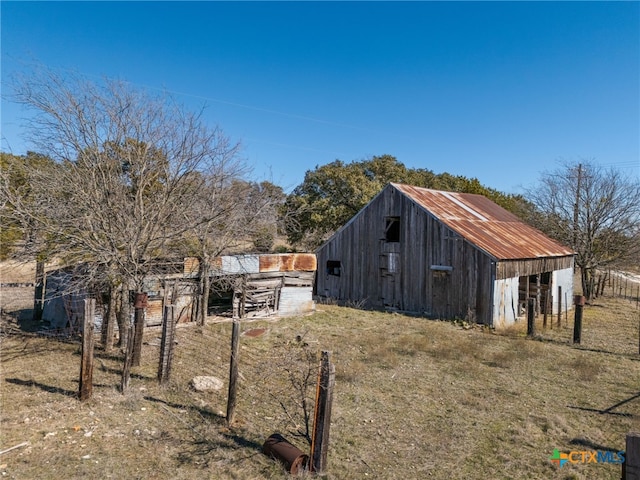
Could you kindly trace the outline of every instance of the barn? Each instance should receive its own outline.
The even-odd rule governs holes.
[[[316,251],[318,269],[315,292],[319,299],[331,299],[342,303],[409,312],[442,319],[461,319],[498,328],[510,325],[526,315],[526,303],[529,298],[535,298],[538,312],[556,313],[569,307],[573,296],[574,252],[521,221],[517,217],[481,195],[440,191],[393,183],[388,185]]]

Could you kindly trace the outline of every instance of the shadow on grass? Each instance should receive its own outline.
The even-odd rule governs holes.
[[[31,380],[24,380],[16,378],[7,378],[6,382],[21,386],[35,387],[49,393],[53,393],[60,394],[66,396],[77,396],[78,392],[68,390],[58,387],[47,385]]]
[[[34,336],[21,334],[21,343],[16,343],[9,345],[4,345],[0,351],[0,360],[3,362],[8,362],[16,360],[23,357],[29,357],[33,355],[37,355],[43,353],[47,353],[52,351],[52,345],[48,342],[31,341],[38,336]]]
[[[640,398],[640,392],[637,392],[629,397],[611,406],[604,409],[597,409],[585,407],[569,406],[567,407],[569,408],[592,412],[596,413],[628,417],[634,417],[634,415],[629,413],[623,412],[614,412],[613,410],[623,405],[632,401]]]
[[[578,344],[578,345],[573,344],[570,339],[568,340],[562,340],[545,337],[541,335],[538,335],[532,340],[537,341],[544,343],[549,343],[573,348],[577,350],[592,352],[597,353],[602,353],[624,358],[634,361],[640,361],[640,355],[633,353],[625,353],[612,351],[603,349],[593,348],[586,347]]]
[[[21,309],[23,310],[7,311],[2,311],[3,329],[3,334],[9,333],[13,334],[21,332],[24,333],[36,333],[43,325],[39,322],[33,321],[33,309]]]
[[[185,451],[180,453],[178,459],[181,464],[194,463],[201,463],[207,466],[216,458],[225,457],[225,463],[232,464],[237,464],[263,455],[262,449],[262,445],[239,434],[230,432],[228,433],[221,433],[215,438],[203,438],[192,441],[189,448]],[[224,453],[225,451],[238,452],[246,452],[246,454],[239,456],[235,456],[231,461]]]
[[[237,463],[251,458],[262,453],[262,445],[248,438],[232,428],[227,428],[225,417],[207,409],[171,402],[151,396],[145,396],[143,400],[162,404],[167,411],[174,414],[170,409],[183,410],[190,410],[196,412],[204,421],[208,421],[217,428],[213,433],[206,429],[201,430],[202,422],[190,427],[194,435],[192,441],[188,442],[188,447],[179,455],[178,459],[181,464],[193,464],[208,465],[212,452],[219,454],[224,451],[243,451],[248,450],[248,454],[235,459],[232,461],[224,460],[228,463]]]
[[[179,404],[171,402],[161,399],[155,397],[147,396],[143,396],[144,400],[148,401],[162,404],[167,407],[174,409],[183,410],[193,410],[195,411],[206,420],[212,421],[214,423],[223,426],[226,422],[226,418],[223,416],[204,408],[194,407],[193,405]],[[174,413],[170,411],[170,413]]]
[[[99,367],[101,371],[110,374],[120,376],[122,375],[122,368],[114,368],[104,365],[102,362]],[[143,380],[154,380],[157,378],[154,376],[145,375],[134,373],[130,373],[129,377],[134,379]]]
[[[582,446],[593,450],[608,451],[616,453],[621,450],[618,448],[614,448],[605,446],[598,444],[586,439],[580,438],[575,438],[570,440],[569,444]]]

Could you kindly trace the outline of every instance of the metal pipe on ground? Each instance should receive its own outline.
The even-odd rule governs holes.
[[[282,435],[275,433],[270,436],[265,442],[263,446],[263,453],[281,462],[289,473],[295,474],[304,471],[308,465],[309,456],[287,441]]]

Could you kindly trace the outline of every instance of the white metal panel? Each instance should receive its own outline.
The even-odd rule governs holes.
[[[572,310],[573,306],[573,290],[574,286],[573,283],[574,277],[573,268],[566,268],[568,269],[558,270],[553,272],[553,280],[552,278],[553,288],[552,296],[553,302],[553,314],[558,314],[558,286],[562,287],[562,292],[561,307],[563,311],[568,310]]]
[[[222,272],[225,274],[259,273],[260,270],[259,265],[259,255],[237,255],[235,256],[225,256],[221,257],[222,261]]]
[[[281,289],[278,310],[278,315],[284,317],[297,315],[311,312],[315,310],[315,305],[312,296],[312,287],[288,287],[286,286]]]
[[[496,280],[494,282],[493,322],[493,328],[502,328],[513,324],[517,320],[518,314],[518,299],[519,277]]]

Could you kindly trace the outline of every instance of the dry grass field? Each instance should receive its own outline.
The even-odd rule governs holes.
[[[265,328],[263,336],[241,338],[239,391],[235,425],[225,426],[226,386],[219,392],[197,393],[187,386],[194,375],[214,375],[225,381],[228,375],[231,324],[213,322],[200,330],[192,326],[179,327],[171,382],[167,387],[156,384],[159,330],[147,330],[141,366],[133,368],[129,391],[118,392],[122,359],[119,352],[107,354],[97,346],[93,398],[81,403],[77,398],[80,357],[78,339],[58,340],[25,331],[29,322],[18,322],[10,307],[2,319],[0,384],[2,399],[0,451],[27,441],[26,445],[0,455],[0,475],[13,479],[204,479],[273,479],[287,476],[278,464],[260,453],[265,438],[278,431],[303,451],[309,448],[297,432],[305,423],[294,403],[302,397],[292,383],[306,371],[305,355],[330,350],[337,370],[326,478],[335,479],[620,479],[620,465],[604,464],[553,465],[549,459],[554,449],[623,451],[626,432],[640,429],[640,357],[638,353],[639,312],[634,301],[604,298],[585,308],[583,340],[580,346],[571,345],[572,317],[559,328],[543,331],[540,319],[537,339],[526,339],[524,324],[499,334],[487,329],[394,314],[320,305],[316,314],[299,318],[244,323],[243,330]],[[19,298],[16,291],[2,299]]]

